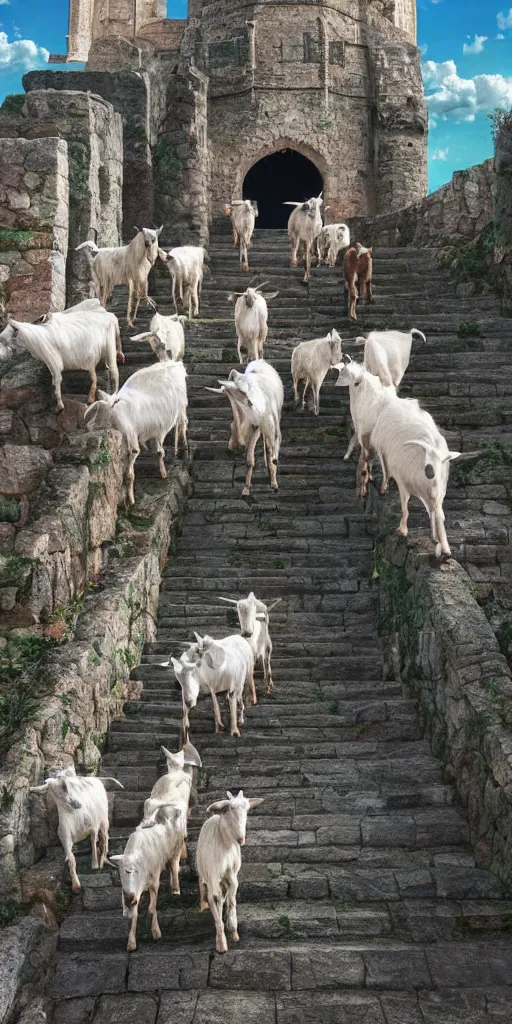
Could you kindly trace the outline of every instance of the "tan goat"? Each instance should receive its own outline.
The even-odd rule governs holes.
[[[349,309],[348,313],[349,319],[357,320],[356,305],[358,298],[365,299],[368,303],[372,303],[372,247],[365,249],[359,241],[356,246],[348,249],[344,256],[343,263],[345,290],[348,294]]]

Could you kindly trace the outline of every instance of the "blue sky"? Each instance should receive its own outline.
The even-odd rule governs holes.
[[[432,191],[449,179],[453,171],[481,161],[493,153],[487,114],[499,105],[509,110],[512,106],[512,0],[440,0],[418,0],[419,40],[423,55],[425,81],[431,117],[431,129],[429,143],[429,186]],[[0,0],[0,100],[9,93],[22,91],[21,77],[25,70],[44,66],[48,52],[65,53],[69,0]],[[183,17],[186,11],[186,0],[168,0],[168,16]]]

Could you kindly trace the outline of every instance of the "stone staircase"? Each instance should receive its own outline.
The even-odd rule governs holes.
[[[192,739],[204,759],[189,833],[192,854],[206,806],[230,789],[266,799],[250,817],[239,892],[239,944],[222,957],[214,952],[214,920],[198,911],[197,884],[191,862],[182,868],[182,897],[170,897],[166,878],[158,897],[162,941],[154,944],[142,914],[138,951],[128,955],[117,872],[91,873],[86,845],[78,858],[83,890],[62,925],[57,960],[49,991],[54,1003],[53,1024],[239,1024],[496,1024],[511,1020],[512,908],[496,876],[475,866],[466,826],[441,767],[419,732],[416,701],[406,697],[397,683],[384,680],[373,575],[373,526],[355,495],[355,466],[342,461],[349,430],[347,393],[326,380],[318,419],[293,411],[288,357],[298,340],[319,336],[335,325],[345,339],[373,326],[419,327],[429,342],[416,350],[403,390],[418,396],[448,431],[451,445],[471,451],[487,439],[510,440],[512,408],[510,376],[512,324],[499,318],[495,298],[458,299],[428,250],[379,250],[375,255],[375,304],[361,309],[357,326],[345,321],[340,268],[315,270],[309,288],[289,266],[286,233],[259,231],[251,251],[251,269],[281,291],[270,307],[270,338],[264,353],[283,376],[286,394],[278,495],[269,489],[259,451],[251,500],[241,498],[246,458],[226,451],[230,414],[227,401],[204,390],[236,364],[236,342],[227,292],[247,286],[229,237],[213,238],[200,322],[186,329],[194,487],[177,552],[169,558],[161,594],[158,636],[133,674],[144,683],[141,701],[126,704],[124,719],[113,723],[103,764],[126,788],[115,796],[110,850],[120,852],[163,765],[159,744],[178,745],[180,703],[172,672],[157,664],[179,649],[170,638],[189,638],[193,629],[221,636],[235,630],[234,614],[216,598],[255,592],[264,599],[284,598],[272,614],[274,694],[268,698],[258,675],[259,706],[248,709],[241,740],[215,734],[211,709],[206,702],[192,713]],[[499,485],[452,490],[446,504],[448,533],[455,555],[507,588],[510,514]],[[125,334],[126,374],[154,357]],[[151,289],[162,313],[171,312],[169,281],[160,272]],[[141,456],[135,474],[158,474],[155,455]],[[426,532],[425,515],[413,513],[410,527]],[[478,324],[478,334],[458,336],[463,323]],[[126,302],[121,290],[112,307],[121,314]],[[79,392],[81,381],[75,374],[70,385]],[[151,317],[144,309],[138,332]]]

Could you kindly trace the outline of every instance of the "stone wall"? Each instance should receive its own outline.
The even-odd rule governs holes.
[[[498,123],[495,145],[495,164],[496,178],[493,191],[494,201],[493,217],[495,237],[495,262],[499,270],[503,290],[502,295],[502,310],[505,316],[512,316],[512,117],[505,115]]]
[[[370,218],[349,218],[352,235],[366,244],[400,246],[410,245],[439,247],[445,240],[456,237],[475,239],[493,216],[493,192],[495,177],[493,160],[489,159],[481,164],[453,173],[452,180],[419,202],[409,205],[402,209]]]
[[[29,799],[29,787],[40,782],[48,766],[73,763],[89,772],[98,768],[103,740],[112,718],[120,714],[124,699],[139,695],[140,685],[129,680],[132,667],[138,663],[144,643],[154,638],[160,581],[171,538],[182,514],[188,483],[188,471],[174,466],[166,482],[138,486],[138,502],[129,516],[117,517],[121,473],[120,434],[77,435],[54,475],[51,500],[45,504],[40,518],[18,534],[16,554],[2,557],[0,593],[6,593],[10,566],[27,577],[27,586],[18,605],[33,615],[53,611],[52,627],[15,629],[5,634],[7,622],[3,615],[4,639],[0,654],[7,696],[14,688],[19,695],[30,693],[29,716],[13,723],[8,733],[5,724],[0,727],[0,749],[2,753],[0,828],[0,899],[23,896],[23,870],[31,867],[49,841],[55,841],[55,824],[40,798]],[[84,585],[88,543],[89,553],[102,547],[104,571],[92,589]],[[73,604],[66,604],[71,579],[82,584]],[[57,578],[51,581],[53,600],[44,584],[51,564],[57,569]],[[38,663],[26,661],[34,643],[42,645]],[[40,608],[40,598],[47,594],[47,606]],[[43,586],[33,585],[38,573]],[[105,452],[111,453],[111,460],[105,463]],[[11,679],[12,666],[18,666]]]
[[[67,305],[94,294],[88,255],[82,252],[75,253],[76,246],[89,237],[94,238],[99,245],[117,245],[121,240],[123,167],[123,138],[121,117],[107,101],[88,92],[44,90],[34,90],[23,96],[9,96],[0,109],[0,137],[23,137],[56,136],[67,140],[69,168],[69,249],[67,263]]]
[[[507,662],[500,652],[492,628],[473,596],[471,580],[456,561],[441,567],[435,562],[430,542],[400,540],[391,530],[398,517],[398,509],[387,499],[380,507],[381,522],[377,546],[376,569],[378,575],[382,630],[388,641],[390,668],[395,678],[401,678],[408,691],[419,696],[424,727],[436,755],[444,761],[449,779],[454,782],[468,818],[475,855],[480,866],[489,867],[508,883],[512,882],[512,682]]]
[[[8,311],[16,318],[31,320],[51,310],[60,310],[66,306],[65,271],[68,242],[68,150],[65,140],[54,138],[18,139],[2,138],[0,146],[0,291]]]
[[[76,90],[102,97],[121,116],[123,124],[123,195],[122,200],[123,222],[123,237],[132,238],[134,225],[152,227],[154,214],[151,141],[152,124],[150,114],[152,107],[151,91],[147,74],[133,71],[101,72],[75,71],[34,71],[23,76],[23,84],[27,92],[50,89],[67,92]]]
[[[164,244],[205,244],[208,240],[209,208],[209,158],[207,140],[207,109],[208,79],[192,67],[169,77],[167,89],[166,111],[157,141],[152,151],[156,206],[155,216],[159,224],[164,223],[164,232],[161,239]]]

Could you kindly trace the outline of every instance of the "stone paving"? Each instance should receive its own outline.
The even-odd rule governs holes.
[[[168,639],[190,636],[193,629],[221,636],[234,630],[233,613],[216,597],[245,595],[252,589],[262,599],[284,598],[272,614],[274,694],[269,698],[258,675],[259,706],[249,708],[240,740],[216,734],[208,701],[191,713],[191,737],[204,759],[190,829],[190,861],[182,869],[182,897],[170,896],[165,881],[158,897],[162,941],[154,944],[142,913],[138,951],[126,953],[127,929],[116,872],[90,873],[86,847],[79,857],[83,889],[63,923],[50,994],[54,1001],[53,1024],[321,1024],[502,1024],[512,1021],[512,907],[496,876],[475,866],[464,820],[441,768],[419,731],[416,701],[406,697],[397,683],[385,679],[373,581],[373,526],[355,495],[355,466],[342,461],[348,432],[346,392],[325,382],[318,419],[292,411],[288,356],[297,339],[320,336],[333,325],[352,336],[373,323],[422,328],[429,345],[416,353],[405,384],[413,390],[430,382],[429,409],[451,412],[450,429],[468,449],[485,436],[507,436],[510,323],[499,321],[494,298],[457,300],[425,250],[380,250],[375,255],[375,306],[362,310],[359,325],[350,327],[340,314],[340,269],[315,271],[309,288],[287,266],[286,234],[258,232],[252,252],[252,266],[281,291],[271,307],[267,356],[283,375],[287,396],[277,496],[269,489],[259,452],[251,501],[241,497],[246,461],[227,452],[230,412],[227,401],[202,390],[233,366],[235,341],[227,292],[244,284],[228,236],[215,238],[210,253],[212,277],[205,282],[202,322],[187,330],[193,492],[176,553],[168,561],[160,601],[158,638],[133,674],[144,683],[141,701],[126,704],[125,718],[112,724],[103,766],[126,786],[115,798],[111,850],[118,853],[141,816],[142,803],[163,766],[160,743],[177,748],[181,702],[170,671],[157,664],[180,649]],[[223,956],[215,953],[212,916],[199,913],[193,850],[206,805],[239,787],[266,800],[250,817],[239,892],[239,944]],[[489,398],[470,395],[478,366],[487,360],[486,383],[503,392],[504,421],[495,426]],[[127,373],[152,359],[151,353],[126,340]],[[458,337],[457,324],[480,319],[483,338]],[[169,304],[168,281],[158,278],[153,291],[163,313]],[[463,526],[453,524],[448,511],[447,528],[457,550],[465,545]],[[137,473],[157,474],[157,458],[149,454],[137,462]],[[480,504],[471,507],[472,522],[487,515]]]

